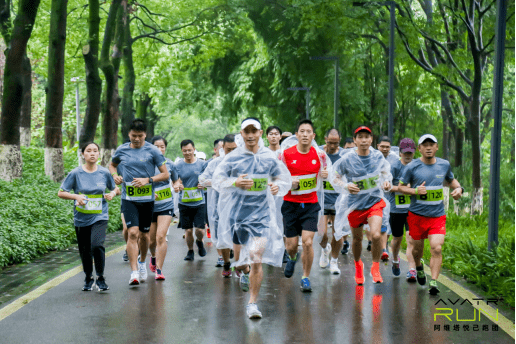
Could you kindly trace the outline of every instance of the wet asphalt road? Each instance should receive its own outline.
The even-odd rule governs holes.
[[[515,343],[513,339],[501,329],[496,330],[485,315],[478,321],[478,311],[461,300],[453,306],[447,299],[454,302],[460,297],[442,285],[440,296],[430,296],[426,287],[407,283],[404,277],[408,268],[405,261],[401,261],[402,275],[396,279],[392,275],[390,265],[380,264],[384,284],[373,284],[370,276],[371,254],[364,249],[363,254],[366,276],[364,287],[357,287],[354,281],[354,267],[351,255],[338,257],[342,275],[330,275],[329,270],[318,267],[320,247],[316,245],[311,280],[313,293],[302,293],[299,288],[302,270],[299,263],[292,279],[285,279],[282,269],[264,266],[264,279],[258,304],[264,318],[260,320],[248,320],[245,310],[249,294],[241,292],[237,278],[225,279],[221,276],[222,268],[215,268],[216,250],[208,245],[208,255],[202,259],[196,254],[194,262],[185,262],[186,246],[182,238],[182,230],[170,229],[168,253],[164,267],[165,281],[154,281],[154,274],[149,272],[147,282],[132,288],[128,284],[130,273],[129,263],[122,261],[122,252],[107,258],[105,275],[111,290],[104,293],[81,291],[84,275],[80,273],[52,289],[0,322],[0,343],[271,343],[504,343]],[[435,308],[451,308],[454,312],[450,321],[439,315],[434,322],[434,313],[446,312]],[[460,319],[472,319],[475,315],[475,321],[456,321],[457,311]],[[441,298],[448,305],[436,304]]]

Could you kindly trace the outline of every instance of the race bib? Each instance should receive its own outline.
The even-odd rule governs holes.
[[[418,203],[430,205],[437,205],[442,203],[444,199],[442,186],[437,186],[433,187],[426,187],[427,194],[425,195],[416,195],[416,202]]]
[[[329,181],[323,181],[323,186],[325,194],[326,193],[337,193]]]
[[[147,184],[141,187],[135,187],[129,184],[126,184],[126,199],[129,200],[152,200],[152,186],[151,184]]]
[[[299,188],[296,190],[291,191],[292,196],[293,195],[299,195],[313,193],[311,192],[317,191],[317,175],[315,174],[309,174],[311,175],[307,175],[295,176],[295,177],[299,178]]]
[[[410,196],[397,192],[395,194],[395,204],[396,208],[400,209],[404,209],[409,208],[411,202],[410,201]]]
[[[253,187],[252,185],[251,189],[245,191],[253,191],[262,192],[267,190],[268,182],[268,178],[252,178],[253,182]]]
[[[372,189],[377,187],[377,184],[379,177],[378,175],[356,181],[353,181],[353,182],[360,190],[361,191]]]
[[[88,202],[83,206],[76,205],[76,210],[81,213],[88,214],[102,214],[102,209],[103,195],[84,195],[88,198]]]
[[[172,193],[170,184],[155,189],[155,196],[156,194],[155,204],[163,203],[172,201]]]
[[[192,187],[190,188],[184,188],[182,196],[181,202],[186,203],[202,201],[203,199],[203,193],[202,189],[198,189],[197,187]]]

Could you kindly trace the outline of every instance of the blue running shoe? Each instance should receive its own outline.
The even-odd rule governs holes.
[[[400,261],[397,262],[393,261],[392,264],[392,272],[395,277],[400,276],[401,272],[400,267]]]
[[[287,264],[286,264],[284,272],[285,277],[289,278],[293,276],[295,265],[296,263],[298,258],[298,254],[297,253],[293,261],[288,254],[288,257]]]
[[[248,292],[249,290],[249,286],[250,282],[249,277],[249,273],[242,273],[241,277],[240,278],[240,286],[243,292]]]
[[[306,277],[301,280],[301,290],[304,292],[311,292],[312,290],[310,283],[310,281],[308,277]]]

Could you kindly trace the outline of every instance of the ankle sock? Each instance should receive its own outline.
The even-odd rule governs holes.
[[[152,265],[156,265],[156,257],[152,257],[151,255],[151,259],[150,257]]]
[[[421,266],[416,266],[416,270],[419,271],[423,271],[424,269],[423,265],[419,265]]]
[[[331,261],[333,263],[334,263],[338,262],[338,258],[333,258],[332,256]]]

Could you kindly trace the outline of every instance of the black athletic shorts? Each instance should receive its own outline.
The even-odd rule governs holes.
[[[296,236],[300,236],[303,230],[317,233],[318,213],[321,209],[319,203],[297,203],[286,201],[284,201],[281,210],[283,217],[284,233],[287,238],[291,238]]]
[[[332,209],[324,209],[324,215],[336,215],[336,210]]]
[[[408,215],[408,211],[407,213],[390,213],[389,223],[390,223],[392,233],[393,237],[402,237],[403,235],[403,230],[404,226],[405,228],[408,233],[409,229],[407,219]]]
[[[180,220],[181,228],[186,229],[199,228],[204,229],[205,225],[205,216],[206,208],[205,203],[197,206],[186,206],[179,203]]]
[[[152,219],[152,223],[156,223],[158,218],[158,216],[173,216],[173,208],[170,208],[170,209],[158,212],[153,212]]]
[[[154,202],[137,202],[126,200],[122,200],[122,207],[125,221],[126,221],[127,228],[138,227],[141,232],[145,233],[149,232],[152,219],[153,212],[154,206]]]
[[[245,207],[241,207],[239,214],[236,218],[231,217],[229,222],[231,230],[233,233],[233,243],[239,245],[245,245],[248,241],[250,237],[262,237],[267,230],[270,222],[270,215],[268,211],[263,213],[259,218],[253,210],[253,207],[248,207],[247,212]]]

